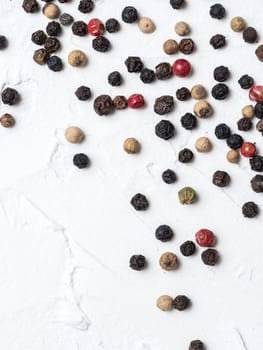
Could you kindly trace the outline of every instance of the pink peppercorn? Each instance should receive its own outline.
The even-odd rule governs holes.
[[[99,36],[103,34],[105,30],[103,23],[98,19],[97,18],[93,18],[88,22],[87,26],[89,34],[95,36]]]
[[[195,238],[196,236],[196,242],[202,247],[210,247],[214,245],[215,241],[215,236],[213,232],[207,229],[201,229],[196,233]]]
[[[185,77],[189,75],[191,71],[191,65],[188,60],[183,59],[179,59],[174,62],[172,67],[173,71],[174,74],[181,77]]]
[[[144,106],[145,104],[144,97],[140,94],[135,94],[131,95],[128,99],[128,105],[129,107],[134,109],[138,109]]]
[[[262,102],[263,102],[263,86],[259,85],[254,85],[249,91],[249,97],[251,101]]]

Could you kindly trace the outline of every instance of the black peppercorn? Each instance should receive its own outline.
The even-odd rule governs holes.
[[[20,98],[19,94],[16,89],[10,88],[6,88],[2,91],[1,95],[2,101],[4,104],[13,105],[17,104],[19,102]]]
[[[230,75],[230,71],[229,71],[228,67],[223,66],[219,66],[215,68],[213,74],[215,80],[219,82],[223,82],[227,80],[228,79]]]
[[[229,93],[229,89],[228,86],[223,83],[217,83],[212,89],[211,93],[214,98],[218,100],[222,100],[226,99]]]
[[[217,125],[215,129],[215,135],[218,139],[222,140],[220,139],[225,139],[229,138],[231,134],[231,130],[230,130],[229,126],[228,126],[224,123],[220,123],[222,124]]]
[[[81,0],[78,6],[78,10],[83,13],[89,13],[93,10],[94,6],[94,4],[93,0]]]
[[[204,346],[203,342],[202,342],[199,340],[195,340],[191,341],[191,342],[189,346],[189,349],[187,350],[204,350]]]
[[[152,83],[155,79],[155,72],[152,70],[147,68],[143,68],[140,74],[140,78],[143,83],[147,84]]]
[[[114,33],[119,31],[120,29],[120,25],[117,19],[113,18],[111,18],[106,21],[105,26],[106,30],[110,33]]]
[[[263,119],[263,102],[258,102],[254,107],[255,116],[260,119]]]
[[[49,22],[46,28],[46,31],[48,35],[53,36],[58,36],[61,32],[61,27],[60,23],[55,21],[50,21],[52,22]]]
[[[246,202],[242,207],[242,212],[243,216],[248,218],[252,218],[258,215],[259,211],[259,209],[257,204],[251,201],[250,202]]]
[[[140,58],[141,57],[130,56],[125,60],[125,64],[129,73],[137,73],[141,72],[142,68],[143,68],[143,64]]]
[[[210,248],[202,252],[201,257],[202,260],[205,265],[213,266],[217,263],[219,259],[219,255],[217,251],[218,250],[212,249],[214,248]]]
[[[184,5],[185,7],[185,0],[170,0],[170,5],[171,5],[173,9],[181,9]]]
[[[130,202],[132,206],[133,206],[135,210],[140,211],[146,210],[149,206],[149,203],[145,195],[144,195],[140,193],[136,193],[132,198]]]
[[[121,96],[117,95],[119,96],[114,97],[113,102],[114,105],[117,110],[122,110],[127,108],[128,104],[127,100],[125,96]]]
[[[190,304],[190,299],[183,295],[179,295],[173,300],[173,304],[174,308],[180,311],[182,311],[186,309]]]
[[[119,86],[121,85],[123,80],[121,75],[118,71],[115,71],[111,72],[108,76],[108,83],[113,86]]]
[[[250,157],[249,163],[250,161],[251,170],[261,172],[263,171],[263,157],[258,155],[255,156],[251,158]]]
[[[165,183],[169,184],[173,184],[176,180],[176,175],[174,171],[170,169],[165,170],[162,174],[162,178]]]
[[[42,48],[40,49],[39,49],[35,51],[33,56],[33,60],[40,65],[44,65],[46,63],[50,56],[48,52],[44,49]]]
[[[177,99],[180,101],[185,101],[191,98],[191,93],[188,88],[184,87],[177,89],[176,94]]]
[[[80,88],[79,86],[75,92],[76,97],[81,101],[85,101],[89,99],[90,99],[91,95],[91,91],[89,87],[85,86],[80,86]]]
[[[68,26],[72,24],[74,19],[73,18],[70,14],[66,13],[63,13],[60,17],[59,19],[61,24],[65,26]]]
[[[63,64],[61,58],[57,57],[59,56],[54,55],[50,57],[47,61],[47,65],[49,69],[55,72],[61,71],[63,67]]]
[[[193,52],[195,48],[195,44],[193,40],[189,38],[186,38],[182,39],[179,43],[179,50],[183,53],[187,55],[192,53]]]
[[[88,167],[89,163],[90,163],[89,159],[87,155],[83,153],[78,153],[80,154],[75,154],[73,158],[73,164],[80,169],[84,169],[84,168]]]
[[[174,105],[174,101],[173,97],[168,95],[164,95],[155,99],[154,108],[155,113],[162,115],[167,114],[173,111]]]
[[[45,42],[44,47],[48,53],[53,53],[57,51],[60,47],[60,42],[57,38],[53,37],[48,37]]]
[[[169,241],[173,238],[174,234],[174,233],[170,226],[166,225],[161,225],[156,229],[155,234],[156,239],[161,240],[159,241],[165,242]]]
[[[108,95],[101,95],[97,97],[96,98],[94,101],[94,109],[97,114],[101,116],[103,115],[107,115],[111,114],[114,110],[114,105],[112,100],[110,96]]]
[[[252,189],[257,193],[262,193],[263,191],[263,175],[257,175],[253,177],[250,182]]]
[[[24,0],[22,6],[25,11],[25,12],[29,13],[33,13],[38,11],[39,7],[39,5],[37,1],[35,0]]]
[[[110,48],[110,41],[105,37],[101,35],[102,36],[97,36],[94,40],[93,38],[92,45],[93,49],[99,52],[107,52]]]
[[[189,149],[187,148],[185,148],[181,150],[178,155],[178,160],[182,163],[187,163],[191,162],[194,156],[193,152]]]
[[[218,170],[213,175],[212,181],[214,185],[218,186],[219,187],[225,187],[229,185],[230,181],[230,177],[228,173],[227,172]]]
[[[226,41],[225,36],[220,34],[215,34],[217,35],[212,36],[210,40],[210,42],[211,46],[215,49],[219,49],[225,46],[226,45]]]
[[[0,35],[0,50],[2,50],[6,48],[8,44],[7,39],[4,35]]]
[[[182,127],[186,129],[187,130],[193,130],[197,125],[197,118],[191,113],[187,113],[181,117],[181,123]]]
[[[239,119],[237,123],[238,130],[243,131],[249,131],[252,127],[253,125],[250,118],[242,117],[244,118]]]
[[[137,21],[138,19],[138,14],[137,9],[131,6],[128,6],[124,8],[121,15],[122,19],[125,23],[133,23]]]
[[[155,68],[156,79],[157,78],[159,80],[165,80],[169,79],[172,75],[172,68],[170,64],[165,62],[158,64]]]
[[[246,75],[241,76],[239,80],[238,81],[239,84],[242,89],[247,89],[251,88],[254,84],[254,79],[250,76],[246,74]]]
[[[72,30],[73,34],[79,36],[83,36],[87,35],[88,31],[87,30],[87,26],[85,22],[81,21],[77,21],[75,22],[74,22],[72,26]]]
[[[167,140],[173,137],[175,132],[175,130],[174,125],[170,122],[166,120],[162,120],[157,124],[156,124],[155,128],[155,132],[156,136],[157,136],[165,140]]]
[[[248,27],[244,29],[243,34],[243,38],[245,42],[250,43],[254,43],[258,41],[258,34],[255,28],[251,27]]]
[[[37,45],[43,45],[45,42],[47,37],[46,36],[45,32],[41,30],[39,30],[37,31],[33,33],[32,33],[31,37],[31,41]]]
[[[143,270],[146,266],[146,258],[142,255],[132,255],[129,262],[130,269],[131,267],[134,270],[139,271]]]
[[[187,256],[187,257],[192,255],[194,254],[196,250],[196,246],[194,242],[192,241],[188,241],[184,242],[180,247],[180,250],[182,254],[182,255]]]
[[[228,146],[232,149],[236,150],[237,149],[241,147],[243,143],[243,139],[242,136],[241,136],[237,134],[232,134],[232,135],[228,137],[226,141]]]
[[[217,3],[213,5],[210,8],[210,12],[209,12],[211,17],[217,19],[221,19],[225,17],[225,13],[226,13],[225,9],[221,4]]]

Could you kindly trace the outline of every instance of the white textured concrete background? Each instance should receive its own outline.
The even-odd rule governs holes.
[[[96,52],[91,47],[91,37],[78,38],[72,35],[70,28],[63,28],[61,56],[65,63],[70,50],[80,48],[88,54],[89,64],[85,69],[74,69],[66,64],[63,72],[55,73],[32,62],[33,51],[37,48],[30,40],[32,31],[45,28],[48,21],[41,13],[30,15],[25,13],[21,7],[22,0],[0,0],[0,32],[9,38],[9,48],[0,53],[0,85],[15,87],[23,97],[18,106],[8,107],[0,103],[0,113],[11,112],[18,122],[13,129],[0,129],[0,349],[17,350],[187,350],[190,340],[200,338],[206,343],[208,350],[253,350],[263,348],[263,270],[262,195],[252,192],[249,183],[253,175],[246,158],[237,165],[231,165],[224,159],[228,147],[213,136],[214,126],[225,121],[235,131],[241,108],[249,102],[246,91],[239,88],[237,81],[242,74],[249,73],[259,84],[263,82],[262,65],[254,55],[255,45],[244,44],[240,34],[231,32],[229,22],[233,16],[240,15],[257,28],[263,41],[262,0],[244,1],[240,0],[222,1],[229,13],[221,22],[210,18],[208,12],[212,1],[189,0],[185,10],[173,11],[168,0],[137,1],[115,0],[96,1],[96,9],[89,16],[77,12],[78,1],[60,5],[61,11],[72,13],[76,20],[97,17],[104,21],[111,16],[119,19],[122,8],[127,4],[136,6],[140,14],[151,17],[158,28],[152,35],[141,34],[136,25],[123,24],[120,33],[106,35],[112,43],[112,50],[104,54]],[[154,114],[152,108],[155,97],[166,94],[174,95],[177,88],[202,83],[210,90],[215,83],[212,74],[214,67],[221,64],[229,66],[232,75],[228,83],[232,94],[226,102],[209,99],[216,112],[210,120],[200,120],[198,129],[191,132],[182,129],[179,121],[182,114],[192,110],[194,101],[176,103],[175,112],[168,117],[176,126],[176,137],[167,143],[154,135],[154,126],[161,118]],[[181,55],[166,57],[162,51],[162,43],[169,38],[176,38],[173,25],[181,19],[190,24],[197,49],[189,58],[194,68],[194,74],[188,79],[174,78],[168,81],[159,81],[149,86],[143,85],[136,74],[128,74],[123,62],[128,55],[140,55],[148,68],[162,61],[172,62]],[[129,95],[135,92],[144,94],[148,106],[141,111],[126,110],[107,117],[99,117],[93,112],[92,102],[79,102],[73,93],[80,84],[89,85],[94,96],[104,93]],[[193,258],[183,258],[179,252],[179,245],[202,227],[213,228],[218,238],[218,249],[222,257],[221,263],[215,268],[206,267],[200,260],[200,251]],[[162,294],[186,294],[192,299],[192,307],[184,312],[161,313],[155,306],[155,299]],[[196,154],[194,163],[187,165],[177,163],[177,153],[184,145],[193,149],[196,137],[208,135],[214,143],[210,154]],[[179,271],[166,273],[158,267],[159,254],[167,250],[177,252],[181,262]],[[197,205],[185,207],[178,203],[177,190],[186,185],[194,186],[201,198]],[[69,145],[62,135],[68,125],[79,125],[88,136],[82,145]],[[135,192],[145,193],[151,202],[151,208],[143,213],[136,213],[128,202]],[[154,228],[163,223],[170,224],[175,232],[175,239],[165,245],[154,238]],[[143,253],[149,261],[149,269],[139,273],[128,269],[129,256],[135,253]],[[211,175],[219,169],[228,171],[232,178],[231,186],[223,190],[211,185]],[[254,200],[262,208],[258,219],[247,220],[242,217],[241,205],[248,200]],[[130,157],[122,151],[123,139],[131,136],[138,138],[142,145],[142,153]],[[87,153],[92,161],[91,168],[81,171],[72,166],[72,155],[77,152]],[[116,69],[123,73],[125,84],[115,89],[107,84],[107,73]],[[210,47],[208,38],[217,33],[226,34],[227,46],[218,52]],[[168,167],[175,169],[179,180],[169,187],[160,180],[161,172]],[[262,138],[255,129],[242,134],[246,140],[257,142],[258,151],[263,154]]]

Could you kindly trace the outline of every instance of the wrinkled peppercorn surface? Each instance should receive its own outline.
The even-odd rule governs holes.
[[[182,163],[187,163],[191,162],[194,156],[193,152],[189,149],[187,148],[185,148],[181,150],[178,155],[178,160]]]
[[[228,86],[222,83],[218,83],[213,87],[211,92],[213,97],[218,100],[222,100],[226,99],[229,93],[229,89]]]
[[[260,119],[263,119],[263,102],[258,102],[254,107],[255,116]]]
[[[57,51],[60,47],[60,42],[57,38],[53,37],[48,37],[45,42],[44,47],[48,53],[53,53]]]
[[[73,164],[80,169],[82,169],[86,168],[89,164],[89,159],[87,155],[83,153],[78,153],[80,154],[75,154],[73,158]]]
[[[233,134],[226,139],[227,144],[230,148],[235,150],[241,147],[243,143],[243,139],[242,136],[241,136],[237,134]]]
[[[97,97],[96,98],[94,101],[94,109],[97,114],[101,116],[103,115],[107,115],[111,114],[114,110],[114,107],[113,102],[110,96],[108,95],[101,95]]]
[[[228,67],[223,66],[219,66],[215,68],[213,74],[215,80],[219,82],[223,82],[227,80],[228,79],[230,75],[230,71],[229,71]]]
[[[73,34],[79,36],[83,36],[87,35],[88,32],[86,23],[82,21],[77,21],[75,22],[74,22],[72,26],[72,30]]]
[[[2,50],[6,48],[8,44],[7,39],[4,35],[0,35],[0,50]]]
[[[224,123],[220,123],[222,124],[217,125],[215,129],[215,135],[218,139],[222,140],[220,139],[225,139],[229,138],[231,134],[231,130],[230,130],[229,126]]]
[[[186,129],[187,130],[193,130],[197,125],[197,118],[191,113],[187,113],[181,117],[181,123],[182,127]]]
[[[168,113],[172,112],[172,111],[174,107],[174,100],[172,96],[166,95],[155,99],[154,108],[155,113],[159,114],[160,115],[168,114]]]
[[[238,130],[243,131],[249,131],[252,127],[253,125],[250,119],[251,118],[242,117],[244,118],[239,119],[237,123]]]
[[[258,34],[255,28],[251,27],[248,27],[244,29],[243,34],[243,38],[245,42],[249,43],[253,43],[257,42],[258,38]]]
[[[40,30],[35,31],[37,32],[32,33],[31,38],[32,42],[36,44],[37,45],[43,45],[45,42],[47,37],[44,31]]]
[[[55,21],[50,21],[52,22],[49,22],[46,28],[46,31],[49,36],[58,36],[61,32],[61,27],[60,23]]]
[[[24,0],[23,3],[22,7],[24,8],[25,12],[29,13],[33,13],[38,11],[39,7],[38,2],[35,0]]]
[[[189,89],[185,87],[184,87],[177,89],[176,94],[177,99],[180,101],[185,101],[191,98],[191,93]]]
[[[63,64],[61,58],[58,58],[60,57],[53,55],[55,56],[51,56],[47,61],[47,64],[49,69],[55,72],[61,71],[63,67]]]
[[[173,9],[178,9],[182,8],[185,4],[185,0],[170,0],[170,5],[171,5]]]
[[[125,60],[125,64],[129,73],[137,73],[141,72],[142,68],[143,68],[143,64],[140,58],[141,57],[131,56],[130,56]]]
[[[132,206],[133,206],[135,210],[140,211],[146,210],[149,206],[149,203],[145,195],[144,195],[140,193],[136,193],[132,198],[130,202]]]
[[[189,305],[190,303],[190,299],[183,295],[179,295],[173,300],[173,304],[174,308],[180,311],[182,311],[186,309]]]
[[[119,71],[115,71],[111,72],[108,76],[108,83],[113,86],[120,86],[122,84],[123,78],[122,80],[122,76]]]
[[[125,23],[132,23],[137,21],[138,17],[138,13],[136,9],[132,6],[128,6],[124,8],[121,15],[122,19]]]
[[[191,342],[189,346],[189,349],[187,350],[205,350],[204,347],[204,345],[202,341],[198,340],[195,340],[191,341]]]
[[[78,7],[78,10],[83,13],[89,13],[93,10],[94,6],[94,4],[93,0],[81,0]]]
[[[16,89],[10,88],[6,88],[2,91],[1,96],[3,104],[14,105],[19,102],[19,98],[20,98],[19,94]]]
[[[169,184],[173,184],[176,180],[176,175],[174,171],[170,169],[165,170],[162,174],[162,178],[165,183]]]
[[[194,242],[192,241],[187,241],[183,243],[180,247],[180,252],[181,250],[182,255],[186,256],[190,256],[194,254],[196,250],[196,246]]]
[[[257,175],[253,177],[250,182],[251,186],[254,192],[255,191],[257,193],[262,193],[263,191],[263,175]]]
[[[132,255],[129,262],[130,269],[131,267],[134,270],[139,271],[143,270],[146,266],[146,258],[142,255]]]
[[[156,239],[161,240],[159,241],[165,242],[169,241],[173,238],[174,234],[174,233],[170,226],[166,225],[161,225],[156,229],[155,234]]]
[[[60,17],[59,19],[61,24],[65,26],[68,26],[72,24],[74,19],[73,18],[70,14],[66,13],[63,13]]]
[[[107,52],[110,48],[110,41],[105,37],[101,35],[102,36],[97,36],[94,40],[93,38],[92,45],[93,49],[99,52]]]
[[[193,52],[195,48],[195,44],[193,40],[189,38],[184,38],[186,39],[182,39],[179,43],[179,50],[183,53],[187,55],[192,53]]]
[[[141,71],[140,76],[141,81],[146,84],[153,83],[151,82],[155,81],[155,72],[152,70],[147,68],[143,68]]]
[[[76,97],[81,101],[85,101],[89,99],[90,99],[91,95],[91,91],[89,87],[85,86],[80,86],[80,88],[79,86],[75,92]]]
[[[120,29],[120,24],[117,19],[113,18],[111,18],[106,21],[105,26],[106,30],[110,33],[114,33],[119,31]]]
[[[215,34],[217,35],[212,36],[210,40],[210,42],[211,46],[215,49],[219,49],[225,46],[226,45],[226,41],[225,36],[220,34]]]
[[[217,263],[219,259],[219,255],[217,251],[218,250],[212,249],[214,248],[210,248],[202,252],[201,257],[201,258],[205,265],[213,266]]]
[[[217,19],[221,19],[225,17],[226,12],[225,8],[220,4],[219,3],[212,5],[210,8],[210,12],[209,12],[211,17]]]
[[[42,49],[39,49],[34,52],[33,59],[35,62],[41,65],[44,65],[47,61],[49,59],[50,55],[46,50],[47,49],[40,48]]]
[[[158,64],[155,68],[155,74],[157,79],[160,80],[165,80],[169,79],[172,75],[172,68],[170,64],[166,62],[165,62]]]
[[[157,136],[165,140],[167,140],[173,137],[175,132],[175,130],[174,125],[170,122],[166,120],[162,120],[157,124],[156,124],[155,128],[155,132],[156,136]]]
[[[239,80],[238,81],[239,84],[242,89],[247,89],[251,88],[254,84],[254,79],[250,76],[246,74],[246,75],[241,76]]]
[[[243,216],[248,218],[252,218],[258,215],[259,211],[258,205],[255,203],[251,201],[252,202],[246,202],[242,207],[242,212]]]
[[[263,172],[263,157],[258,155],[255,156],[251,158],[250,157],[249,163],[250,161],[251,170],[261,172]]]
[[[113,100],[113,103],[115,107],[117,110],[121,110],[127,108],[128,104],[127,100],[125,96],[118,96],[120,95],[116,96]]]
[[[218,169],[213,175],[212,181],[214,185],[218,186],[219,187],[226,187],[230,182],[230,177],[228,173],[224,171],[219,171]]]

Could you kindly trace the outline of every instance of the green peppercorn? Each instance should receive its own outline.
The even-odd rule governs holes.
[[[197,199],[197,197],[196,193],[194,189],[190,187],[183,187],[178,193],[179,200],[181,204],[190,204],[194,203]]]

